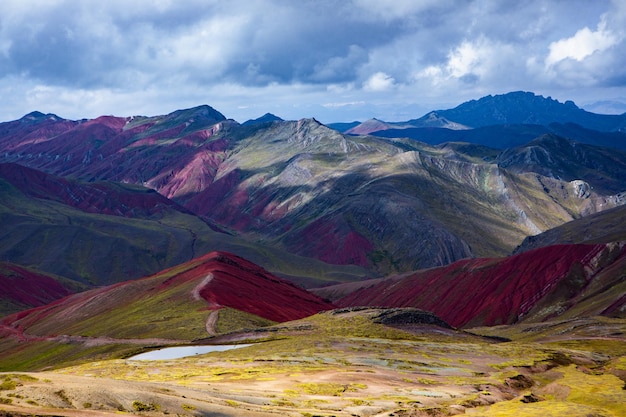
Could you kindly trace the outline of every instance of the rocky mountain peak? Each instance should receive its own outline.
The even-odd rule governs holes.
[[[250,119],[243,123],[244,126],[249,126],[261,124],[274,122],[277,121],[283,121],[283,119],[271,113],[265,113],[264,115],[256,119]]]
[[[54,114],[49,113],[47,114],[37,111],[33,111],[23,116],[20,121],[28,123],[36,122],[34,123],[40,122],[46,120],[58,121],[62,119]]]

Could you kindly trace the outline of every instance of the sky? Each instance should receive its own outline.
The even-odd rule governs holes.
[[[402,121],[419,117],[431,110],[452,108],[467,100],[521,90],[563,101],[572,100],[581,107],[601,113],[626,113],[626,0],[193,0],[1,0],[0,5],[0,121],[15,120],[34,110],[70,119],[94,118],[101,115],[129,116],[138,115],[153,116],[205,104],[240,122],[259,117],[268,112],[289,120],[313,117],[324,123],[372,119]]]

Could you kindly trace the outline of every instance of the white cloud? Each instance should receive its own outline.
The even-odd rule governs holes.
[[[382,92],[390,90],[394,86],[395,82],[394,78],[387,74],[383,72],[377,72],[370,77],[363,85],[363,89],[366,91],[375,92]]]
[[[510,64],[512,46],[494,42],[482,37],[472,41],[464,40],[447,54],[447,60],[437,65],[430,65],[415,73],[414,78],[424,80],[430,80],[433,85],[440,85],[445,82],[456,80],[475,81],[482,78],[497,77],[499,73],[499,69]]]
[[[564,38],[550,44],[549,49],[550,51],[545,61],[546,67],[552,67],[557,63],[567,59],[572,59],[576,61],[581,61],[598,51],[603,51],[619,43],[622,40],[614,33],[607,29],[605,20],[604,19],[599,23],[596,31],[592,31],[587,27],[577,31],[575,35],[569,38]]]
[[[450,76],[460,78],[473,72],[479,65],[484,57],[483,51],[481,51],[481,46],[467,41],[465,41],[450,53],[446,69]]]
[[[338,108],[350,106],[361,106],[366,104],[366,102],[364,101],[353,101],[349,102],[338,102],[326,103],[322,104],[323,107],[328,108]]]

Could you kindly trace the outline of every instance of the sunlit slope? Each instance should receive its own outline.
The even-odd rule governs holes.
[[[3,259],[92,285],[101,285],[137,278],[155,273],[165,268],[185,262],[213,250],[230,251],[254,260],[268,268],[304,282],[314,282],[352,280],[365,275],[367,271],[354,267],[331,266],[315,260],[300,258],[283,251],[249,242],[215,230],[214,226],[194,215],[186,209],[153,191],[139,186],[107,182],[88,183],[63,178],[13,164],[0,164],[0,223],[0,253]]]
[[[210,217],[216,222],[299,254],[338,264],[356,264],[382,272],[401,271],[446,264],[467,256],[493,256],[507,254],[526,236],[538,233],[572,219],[620,203],[593,191],[583,197],[576,194],[576,183],[524,172],[514,173],[486,161],[495,158],[494,151],[483,147],[464,146],[432,147],[412,141],[388,141],[370,137],[349,137],[329,129],[313,120],[303,120],[296,122],[275,123],[240,141],[218,171],[213,184],[187,202],[187,208]]]

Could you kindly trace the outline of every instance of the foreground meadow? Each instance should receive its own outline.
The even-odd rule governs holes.
[[[626,344],[623,337],[626,324],[623,320],[595,319],[578,322],[536,326],[475,329],[470,333],[408,319],[395,320],[375,309],[328,311],[305,319],[258,330],[220,336],[211,342],[256,342],[247,347],[172,360],[143,361],[124,358],[100,360],[38,372],[3,373],[0,377],[0,409],[7,415],[105,416],[122,414],[200,416],[442,416],[464,414],[478,416],[626,416]]]

